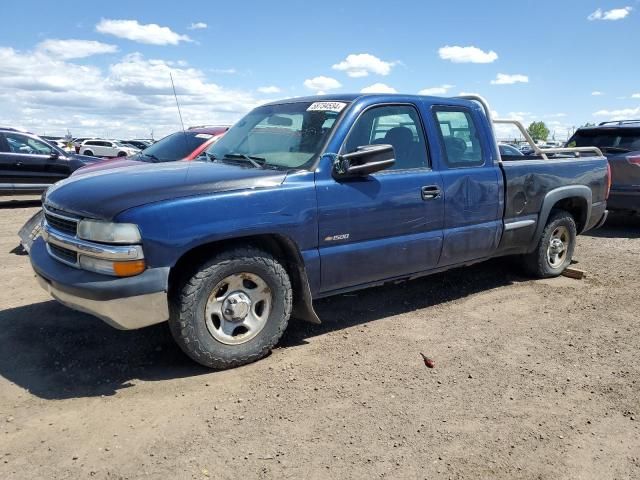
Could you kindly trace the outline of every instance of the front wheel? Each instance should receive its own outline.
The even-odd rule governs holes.
[[[185,353],[198,363],[211,368],[221,369],[239,366],[262,358],[277,344],[287,326],[292,306],[292,289],[288,275],[280,263],[268,253],[249,247],[222,252],[201,266],[182,286],[172,299],[172,313],[169,323],[175,340]]]
[[[527,271],[537,278],[549,278],[559,276],[570,265],[576,244],[577,231],[574,219],[567,211],[557,210],[552,213],[543,231],[536,249],[532,252],[524,256],[524,264]]]
[[[83,152],[83,155],[90,156],[94,156],[94,154],[91,150],[87,150]]]

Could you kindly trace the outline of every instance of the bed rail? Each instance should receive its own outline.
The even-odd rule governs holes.
[[[499,156],[500,162],[502,161],[499,152],[499,146],[493,125],[496,124],[508,124],[515,125],[536,154],[540,156],[545,160],[549,160],[547,154],[572,154],[577,157],[582,153],[593,152],[597,156],[604,157],[601,150],[596,147],[570,147],[548,148],[541,148],[537,145],[521,122],[511,119],[493,119],[492,113],[488,103],[484,98],[478,95],[463,95],[463,96],[454,97],[478,102],[482,107],[486,117],[490,123],[496,151]]]

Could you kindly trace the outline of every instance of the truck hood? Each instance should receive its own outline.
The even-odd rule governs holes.
[[[150,203],[191,196],[238,190],[273,187],[282,184],[287,172],[255,168],[249,166],[221,163],[183,162],[172,162],[160,164],[151,164],[136,162],[134,166],[102,170],[70,177],[55,184],[46,191],[45,205],[84,217],[109,220],[124,210]]]
[[[75,176],[82,175],[100,170],[104,170],[117,168],[121,168],[130,166],[139,165],[138,161],[134,160],[135,157],[125,157],[127,158],[103,159],[96,159],[99,161],[91,163],[86,166],[79,169],[72,174]]]

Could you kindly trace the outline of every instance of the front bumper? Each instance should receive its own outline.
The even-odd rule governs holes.
[[[50,295],[61,303],[73,309],[94,315],[115,328],[126,330],[141,328],[168,320],[169,312],[167,295],[169,268],[150,268],[138,276],[123,278],[115,278],[78,269],[64,264],[52,258],[47,251],[45,241],[39,237],[33,244],[30,253],[31,263],[39,283]]]

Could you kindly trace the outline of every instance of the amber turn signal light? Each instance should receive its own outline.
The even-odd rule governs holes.
[[[146,269],[146,265],[144,260],[134,260],[136,261],[117,262],[113,262],[113,270],[116,276],[123,277],[135,276],[141,273]]]

